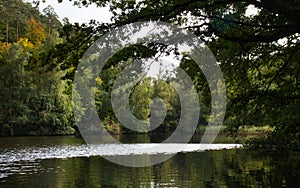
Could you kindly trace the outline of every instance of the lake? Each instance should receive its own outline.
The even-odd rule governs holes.
[[[279,153],[275,154],[267,152],[250,151],[242,149],[233,149],[202,151],[200,146],[197,142],[197,138],[192,138],[192,143],[187,146],[185,151],[177,154],[171,158],[159,164],[146,167],[132,167],[120,166],[105,159],[100,155],[105,155],[106,148],[99,145],[90,146],[85,144],[84,140],[71,136],[64,137],[12,137],[0,138],[0,187],[39,187],[37,188],[48,187],[197,187],[297,187],[300,183],[300,160],[299,153]],[[136,143],[146,143],[150,139],[143,134],[138,136],[125,136],[119,139],[130,146]],[[228,148],[235,148],[233,144],[217,144],[210,146],[215,149]],[[217,143],[227,143],[231,141],[221,137],[216,140]],[[117,149],[109,155],[125,155],[124,151],[120,151]],[[130,155],[136,155],[133,151]]]

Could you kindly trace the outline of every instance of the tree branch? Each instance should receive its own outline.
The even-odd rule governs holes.
[[[293,4],[289,3],[287,2],[289,1],[275,0],[259,0],[261,1],[253,0],[244,0],[254,5],[259,8],[263,8],[271,12],[277,13],[283,15],[287,18],[292,22],[299,24],[300,24],[300,3],[297,4],[297,2],[293,2]],[[288,3],[290,5],[288,6],[284,6],[284,3]]]
[[[300,44],[297,45],[299,46],[296,46],[290,54],[290,55],[286,62],[284,62],[284,63],[279,69],[277,72],[270,81],[263,93],[264,94],[268,91],[271,85],[275,80],[287,66],[291,61],[292,59],[299,49]]]
[[[216,29],[212,29],[216,34],[218,36],[227,40],[233,41],[248,42],[265,42],[267,43],[279,40],[279,39],[290,36],[300,31],[298,27],[292,28],[294,27],[289,27],[291,28],[285,28],[278,30],[274,33],[272,34],[268,33],[262,34],[257,35],[249,34],[246,36],[242,36],[226,35],[226,34],[221,32]]]

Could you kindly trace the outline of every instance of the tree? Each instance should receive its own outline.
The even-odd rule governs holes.
[[[1,88],[0,93],[1,106],[0,115],[0,123],[1,121],[0,131],[1,135],[5,135],[50,134],[64,134],[73,128],[68,127],[73,123],[72,116],[71,99],[67,92],[70,86],[67,83],[67,81],[61,80],[65,73],[57,70],[49,71],[42,67],[37,67],[34,71],[26,70],[26,67],[29,62],[31,55],[30,51],[24,46],[18,43],[14,43],[7,47],[6,51],[1,51],[0,66],[0,71],[1,75],[0,84]]]
[[[43,8],[43,13],[45,14],[47,21],[47,26],[48,36],[51,32],[52,28],[59,28],[60,24],[61,25],[59,21],[58,20],[58,16],[55,11],[53,7],[50,5],[48,5],[44,10]]]
[[[151,79],[149,78],[145,78],[139,82],[134,88],[131,94],[130,99],[130,104],[131,110],[134,116],[138,119],[147,122],[147,127],[143,128],[142,126],[140,129],[140,130],[144,129],[149,130],[150,124],[149,120],[150,112],[151,98],[152,92],[151,83]]]
[[[158,20],[170,22],[170,21],[180,25],[188,21],[186,16],[190,14],[196,18],[195,21],[189,22],[187,27],[192,29],[199,34],[216,34],[232,40],[239,41],[266,42],[275,41],[281,38],[292,35],[299,32],[299,19],[297,19],[300,15],[299,10],[300,2],[296,0],[283,1],[279,0],[267,0],[263,1],[251,0],[218,0],[214,1],[186,0],[182,1],[172,0],[168,0],[163,2],[157,1],[122,1],[110,3],[110,1],[106,0],[101,2],[94,0],[73,0],[75,5],[80,5],[87,6],[93,3],[99,6],[110,6],[113,13],[116,24],[123,24],[146,20]],[[244,16],[246,10],[250,5],[262,10],[258,13],[262,16],[255,16],[251,19],[248,17]],[[227,26],[235,28],[235,34],[221,30]],[[241,27],[247,28],[249,32],[240,32],[240,35],[236,35]],[[254,35],[253,31],[256,31]]]
[[[44,29],[41,23],[37,21],[32,17],[26,22],[26,31],[25,35],[28,39],[28,40],[32,42],[35,47],[36,47],[40,46],[43,41],[45,40],[46,36]]]
[[[166,116],[160,127],[156,130],[153,132],[162,133],[169,133],[175,130],[180,118],[180,103],[179,98],[176,91],[173,86],[170,85],[167,80],[162,77],[158,77],[160,78],[153,78],[153,90],[152,99],[158,98],[162,100],[165,106],[166,110]],[[155,111],[153,112],[150,113],[155,113]]]
[[[17,42],[20,37],[24,37],[26,21],[32,17],[44,23],[43,19],[44,20],[43,16],[39,13],[38,9],[33,8],[31,4],[30,3],[26,3],[21,0],[4,0],[0,2],[0,10],[1,8],[0,15],[1,16],[0,27],[4,29],[2,30],[1,30],[5,36],[5,42]]]
[[[52,67],[48,71],[48,66],[43,67],[40,65],[53,64],[54,59],[44,59],[45,54],[52,54],[56,45],[63,42],[59,35],[58,31],[52,31],[47,37],[47,42],[45,42],[46,36],[43,25],[39,20],[43,21],[44,17],[39,12],[28,3],[24,3],[20,0],[14,0],[13,2],[1,1],[0,3],[3,13],[4,18],[9,18],[9,22],[4,23],[5,27],[8,27],[9,35],[4,38],[9,38],[9,42],[0,42],[0,70],[1,74],[0,85],[0,96],[1,100],[0,121],[1,122],[0,131],[0,135],[30,135],[61,134],[71,134],[75,130],[70,127],[74,125],[72,114],[70,88],[71,86],[69,80],[61,80],[67,72],[59,70],[59,67]],[[22,13],[22,18],[16,13]],[[15,33],[15,37],[10,37]],[[16,24],[20,25],[15,28]],[[32,67],[33,64],[37,66]]]
[[[116,1],[112,2],[108,1],[84,0],[74,0],[74,4],[87,6],[92,3],[101,6],[109,5],[114,15],[112,27],[140,21],[157,20],[172,23],[191,31],[205,41],[214,53],[221,66],[227,83],[229,103],[229,108],[227,112],[227,122],[231,130],[235,131],[242,125],[253,124],[257,125],[264,124],[269,124],[276,127],[275,131],[270,137],[274,146],[293,147],[299,148],[299,125],[300,121],[299,104],[300,93],[299,88],[299,75],[300,33],[300,2],[296,0],[283,1],[279,0],[212,0],[206,1],[192,0],[176,1],[178,0],[156,1]],[[245,14],[252,7],[257,8],[257,13],[250,15]],[[284,143],[280,144],[279,140],[285,137],[285,134],[289,135],[289,139],[285,139]]]
[[[21,45],[17,44],[14,44],[5,52],[2,55],[0,66],[1,77],[0,81],[1,91],[1,115],[0,119],[1,123],[1,133],[14,135],[14,131],[15,127],[21,125],[26,122],[26,113],[28,109],[25,107],[28,97],[26,90],[27,86],[28,86],[26,80],[27,76],[24,71],[24,66],[27,64],[29,55],[28,53],[23,53]]]

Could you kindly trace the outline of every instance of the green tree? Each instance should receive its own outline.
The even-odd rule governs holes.
[[[180,1],[175,0],[159,1],[117,1],[110,3],[109,1],[77,0],[73,3],[87,6],[92,3],[102,6],[109,5],[114,15],[114,25],[116,26],[139,21],[156,20],[172,23],[189,30],[207,42],[208,45],[219,61],[227,83],[229,104],[227,115],[227,123],[233,133],[241,126],[252,124],[258,125],[269,124],[276,127],[269,140],[275,146],[282,146],[286,148],[299,148],[299,109],[299,62],[299,39],[300,24],[299,20],[300,14],[300,5],[299,1],[265,0],[266,1],[248,0],[237,1],[233,0],[225,1],[221,0],[197,1],[188,0]],[[247,15],[245,12],[254,6],[258,12],[253,15]]]
[[[6,134],[15,135],[14,131],[16,128],[16,126],[20,126],[26,123],[27,119],[26,115],[29,109],[27,108],[26,104],[29,98],[27,90],[30,86],[28,82],[28,76],[24,70],[24,66],[28,63],[29,53],[24,53],[21,45],[17,44],[13,44],[6,53],[2,54],[0,69],[1,73],[1,83],[0,81],[1,89],[1,121],[1,133]]]
[[[72,115],[71,99],[67,92],[69,87],[66,81],[61,80],[65,73],[57,70],[49,72],[45,71],[45,68],[38,68],[33,71],[25,70],[31,55],[22,45],[15,43],[5,52],[3,52],[0,65],[1,79],[0,83],[1,87],[1,109],[0,114],[1,130],[1,134],[12,135],[41,134],[64,134],[72,129],[68,127],[73,125]]]
[[[60,28],[61,24],[58,20],[58,16],[54,9],[51,5],[48,5],[44,10],[43,8],[43,12],[46,17],[47,21],[47,31],[48,35],[50,34],[53,29],[57,29]]]
[[[147,123],[146,131],[147,130],[149,130],[150,124],[149,120],[150,112],[150,106],[152,101],[151,98],[152,94],[151,79],[149,78],[145,78],[139,82],[134,88],[131,95],[130,96],[130,104],[131,110],[133,114],[137,119],[146,121]]]
[[[153,93],[152,98],[158,98],[162,100],[163,101],[167,111],[166,116],[161,126],[157,131],[163,133],[168,133],[176,129],[176,127],[178,124],[180,116],[180,103],[179,98],[176,91],[173,86],[162,78],[157,78],[157,79],[153,81]]]
[[[26,21],[32,17],[33,17],[37,20],[43,23],[46,23],[44,16],[41,15],[40,12],[29,3],[24,2],[21,0],[4,0],[0,2],[0,14],[1,18],[0,25],[2,34],[4,37],[2,41],[9,42],[15,42],[19,40],[19,38],[24,37],[26,24]]]

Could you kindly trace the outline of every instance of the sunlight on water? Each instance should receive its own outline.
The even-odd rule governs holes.
[[[230,149],[242,147],[242,145],[238,144],[160,144],[159,143],[160,147],[154,147],[159,145],[157,144],[110,144],[88,145],[83,144],[81,145],[67,145],[57,146],[39,147],[17,148],[5,149],[0,155],[0,171],[1,173],[0,178],[4,178],[14,174],[21,174],[34,173],[42,170],[39,161],[46,159],[63,159],[79,157],[104,156],[114,156],[143,155],[168,154],[172,154],[176,153],[176,148],[180,147],[184,148],[180,152],[201,152],[207,150],[213,150]]]
[[[150,155],[161,154],[172,154],[177,152],[174,148],[182,147],[183,148],[181,152],[198,152],[207,150],[211,150],[230,149],[242,147],[242,145],[238,144],[101,144],[99,145],[78,145],[70,146],[72,145],[59,146],[45,147],[35,148],[13,149],[9,149],[0,154],[0,164],[21,161],[31,161],[39,159],[66,158],[79,157],[102,156],[139,155],[146,154]],[[154,147],[159,145],[161,147]]]

